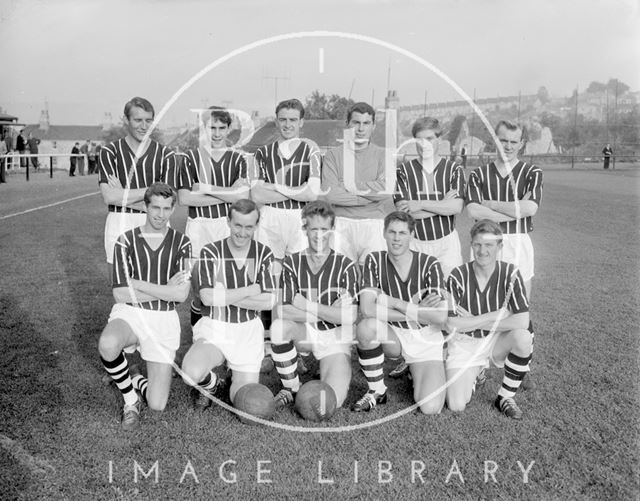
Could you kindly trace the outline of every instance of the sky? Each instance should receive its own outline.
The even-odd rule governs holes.
[[[101,125],[107,112],[118,122],[125,102],[136,95],[148,98],[162,116],[160,127],[172,127],[195,121],[195,109],[217,104],[263,115],[272,115],[276,100],[294,97],[303,100],[316,89],[325,94],[338,94],[382,106],[388,89],[397,90],[402,105],[436,102],[461,99],[461,92],[481,98],[533,93],[545,85],[553,97],[569,96],[576,86],[583,90],[592,81],[606,82],[610,78],[618,78],[635,90],[640,90],[640,0],[275,0],[107,0],[0,0],[0,58],[3,78],[0,87],[0,107],[25,123],[37,123],[47,102],[51,124]],[[275,42],[277,36],[289,37]]]

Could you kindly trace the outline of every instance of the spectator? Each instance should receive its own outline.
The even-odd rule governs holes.
[[[79,174],[84,177],[85,158],[86,157],[78,157],[78,160]],[[87,141],[80,147],[79,152],[84,155],[88,155],[89,145],[89,140],[85,140]]]
[[[95,143],[91,142],[89,146],[88,153],[88,174],[92,174],[97,173],[97,168],[96,164],[97,156],[97,151]]]
[[[603,148],[602,152],[604,156],[604,162],[603,167],[605,170],[609,169],[610,160],[613,154],[613,150],[608,142],[604,148]]]
[[[78,157],[74,156],[70,157],[70,171],[69,176],[74,177],[76,168],[77,162]],[[79,154],[80,152],[79,147],[78,149],[79,144],[80,143],[76,142],[71,151],[72,154]]]
[[[23,157],[26,149],[27,143],[25,138],[23,135],[24,130],[21,130],[17,137],[16,144],[16,150],[20,156],[20,167],[25,167],[25,161],[29,161]]]
[[[467,152],[466,145],[463,145],[460,151],[460,154],[462,166],[464,168],[466,168],[467,160]]]
[[[30,154],[36,155],[40,152],[38,147],[40,140],[36,138],[30,133],[29,133],[27,142]],[[34,156],[31,158],[32,166],[38,171],[39,165],[38,157]]]
[[[5,175],[6,166],[7,160],[6,158],[0,158],[0,184],[6,182]],[[0,142],[0,157],[8,153],[7,146],[5,142],[4,133],[2,139]]]

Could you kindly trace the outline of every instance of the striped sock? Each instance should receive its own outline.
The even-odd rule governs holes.
[[[383,366],[384,360],[384,353],[381,345],[379,345],[372,349],[366,350],[357,348],[359,362],[369,387],[369,391],[373,391],[380,394],[385,393],[387,388],[384,382]]]
[[[498,393],[498,396],[504,398],[513,398],[525,375],[529,370],[529,362],[532,356],[521,357],[510,352],[505,360],[504,369],[505,372],[502,385]]]
[[[107,372],[111,377],[122,394],[126,405],[133,405],[138,401],[138,397],[135,392],[130,375],[127,361],[122,351],[113,361],[107,361],[101,357],[101,360]]]
[[[146,402],[147,396],[148,379],[140,374],[135,374],[131,379],[133,387],[140,392]]]
[[[191,311],[190,321],[192,328],[202,317],[201,310],[201,306],[196,305],[196,304],[195,300],[192,300],[191,302],[190,313]]]
[[[295,393],[300,389],[300,381],[297,372],[298,360],[298,353],[292,340],[285,344],[272,344],[272,357],[275,366],[284,388],[288,389]]]

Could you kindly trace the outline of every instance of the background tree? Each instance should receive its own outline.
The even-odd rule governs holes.
[[[305,118],[314,119],[329,119],[338,120],[345,119],[348,108],[356,103],[352,99],[346,98],[335,94],[328,96],[316,90],[306,98],[305,105]]]

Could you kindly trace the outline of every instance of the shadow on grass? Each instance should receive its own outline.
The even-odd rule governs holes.
[[[54,431],[59,424],[63,399],[60,387],[63,383],[61,373],[58,369],[58,356],[53,345],[36,328],[29,320],[29,312],[19,307],[19,303],[14,297],[7,295],[0,297],[0,342],[4,353],[0,367],[0,384],[2,388],[0,395],[0,433],[19,443],[31,454],[36,454],[54,445],[38,441],[34,437],[55,436]],[[0,449],[0,495],[4,500],[16,497],[31,484],[37,481],[27,467],[19,463],[10,451]]]

